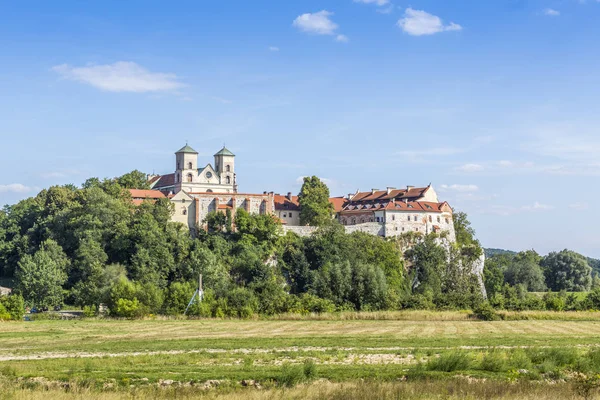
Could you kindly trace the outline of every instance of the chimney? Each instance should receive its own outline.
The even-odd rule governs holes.
[[[408,191],[414,188],[414,186],[407,186],[407,191]]]
[[[372,189],[371,192],[373,194],[377,191],[379,190],[377,189]]]
[[[292,192],[288,192],[287,195],[287,199],[290,201],[292,201]]]
[[[392,190],[396,190],[395,189],[394,187],[387,187],[387,194],[390,194]]]

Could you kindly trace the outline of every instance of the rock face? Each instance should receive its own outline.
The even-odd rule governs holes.
[[[482,253],[476,262],[474,263],[473,268],[473,273],[476,274],[481,290],[484,299],[487,299],[487,294],[483,279],[483,274],[485,262],[485,255],[482,251]]]

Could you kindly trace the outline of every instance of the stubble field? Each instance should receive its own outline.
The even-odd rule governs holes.
[[[589,396],[594,393],[591,377],[600,372],[600,322],[595,314],[581,314],[568,320],[531,320],[486,322],[469,320],[462,313],[438,313],[429,315],[405,314],[386,319],[359,319],[241,320],[162,320],[122,321],[108,320],[40,321],[0,324],[0,392],[3,398],[27,399],[50,398],[216,398],[431,398],[437,396],[441,398],[582,398],[577,394],[589,386]]]

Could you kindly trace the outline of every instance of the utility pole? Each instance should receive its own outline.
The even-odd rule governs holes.
[[[197,289],[194,293],[184,312],[184,315],[186,315],[189,308],[193,303],[196,297],[198,298],[198,303],[202,302],[203,298],[203,294],[202,278],[202,274],[199,274],[198,284],[198,288]]]

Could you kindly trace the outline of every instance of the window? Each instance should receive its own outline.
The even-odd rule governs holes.
[[[445,220],[446,224],[449,224],[449,220],[447,217]]]
[[[226,165],[226,172],[230,172],[230,165]]]
[[[441,220],[440,216],[437,216],[437,222],[440,223],[441,221]]]
[[[411,216],[409,216],[411,215],[407,216],[408,221],[412,220],[411,219]]]
[[[211,179],[212,177],[212,173],[209,171],[205,173],[207,174],[205,175],[207,179]]]
[[[376,222],[380,222],[380,217],[376,217]]]
[[[228,175],[226,178],[226,184],[231,184],[231,179]]]
[[[193,169],[193,165],[192,162],[189,162],[188,165],[188,169]]]
[[[184,215],[187,215],[187,210],[185,207],[182,211],[183,216]]]
[[[191,173],[187,175],[187,182],[191,183],[192,181],[193,183],[193,176]]]
[[[287,214],[285,212],[283,215],[283,218],[287,218]]]
[[[293,218],[291,217],[293,216],[291,212],[289,214],[289,218]]]
[[[352,218],[351,222],[353,226],[354,225],[356,224],[356,218]]]
[[[405,228],[403,226],[402,229],[403,233],[405,230]]]
[[[179,175],[176,175],[175,178],[176,183],[180,182],[179,181]]]
[[[429,218],[429,222],[432,222],[432,216],[429,216],[428,220]]]
[[[417,221],[417,216],[414,216],[414,221]]]
[[[395,215],[392,215],[392,219],[394,222],[395,218]]]

